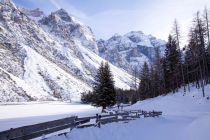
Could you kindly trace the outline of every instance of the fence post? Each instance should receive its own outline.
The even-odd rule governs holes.
[[[45,134],[43,134],[41,138],[41,139],[45,139]]]
[[[75,123],[76,125],[75,121],[76,123],[76,118],[77,120],[78,116],[76,116],[73,122],[73,126],[71,128],[70,126],[70,131],[68,132],[71,132],[72,131],[74,127],[76,127]]]
[[[99,128],[101,127],[101,122],[100,121],[101,115],[96,114],[96,123]]]

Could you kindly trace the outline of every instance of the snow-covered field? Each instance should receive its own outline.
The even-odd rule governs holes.
[[[146,100],[125,108],[126,110],[141,109],[150,111],[154,110],[163,112],[163,115],[158,118],[142,118],[132,121],[128,123],[115,123],[104,125],[100,128],[94,127],[82,129],[74,129],[69,133],[65,136],[53,136],[49,137],[49,140],[140,140],[138,139],[145,140],[210,140],[210,134],[209,132],[210,128],[210,100],[205,99],[210,96],[210,85],[205,88],[206,94],[205,98],[202,97],[201,90],[195,89],[193,86],[190,93],[187,92],[185,96],[183,96],[183,90],[180,90],[180,92],[174,94],[170,94],[166,96],[162,96],[152,99]],[[15,127],[25,125],[61,118],[73,115],[86,116],[93,115],[102,110],[99,108],[95,108],[91,106],[87,105],[65,103],[55,102],[48,102],[40,103],[34,102],[36,103],[30,103],[15,105],[0,105],[0,131],[7,129],[11,127]]]
[[[201,91],[191,87],[191,93],[187,93],[184,97],[181,89],[179,93],[159,97],[140,102],[125,109],[135,109],[154,110],[163,111],[163,115],[158,118],[142,118],[125,124],[123,123],[115,123],[104,125],[100,128],[74,129],[72,132],[65,136],[55,136],[48,138],[51,140],[114,140],[210,140],[210,101],[202,97]],[[209,98],[210,92],[210,85],[206,89],[206,93]]]
[[[102,108],[96,108],[89,105],[74,104],[70,103],[54,102],[33,102],[31,103],[16,103],[18,104],[13,103],[5,105],[6,104],[0,104],[0,131],[6,130],[12,128],[39,123],[62,118],[69,117],[73,115],[82,116],[80,117],[94,115],[102,110],[100,109]]]

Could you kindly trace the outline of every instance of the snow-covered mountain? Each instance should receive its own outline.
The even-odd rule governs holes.
[[[63,39],[71,41],[72,39],[75,40],[79,41],[81,44],[91,50],[97,54],[98,54],[98,49],[97,44],[95,40],[95,38],[92,32],[90,27],[84,25],[79,22],[73,17],[68,14],[64,9],[61,9],[57,11],[52,13],[48,16],[40,20],[39,23],[43,25],[43,27],[48,27],[43,29],[47,29],[47,31],[54,34],[54,35],[59,37]]]
[[[42,11],[40,11],[42,10],[38,8],[31,10],[21,7],[19,7],[20,10],[29,17],[37,22],[38,21],[46,16],[44,12]]]
[[[98,51],[97,44],[90,28],[78,22],[63,9],[54,12],[47,16],[38,9],[32,10],[32,11],[17,7],[14,3],[9,0],[0,0],[0,79],[1,86],[0,91],[0,102],[9,101],[20,101],[43,100],[55,100],[59,99],[77,101],[80,99],[80,93],[91,89],[91,86],[94,80],[93,77],[95,74],[97,69],[102,61],[106,61],[97,55]],[[112,73],[113,73],[116,87],[129,89],[132,85],[133,81],[131,75],[113,65],[110,65]]]
[[[107,60],[116,66],[122,68],[127,71],[131,73],[136,69],[139,70],[145,61],[151,63],[154,59],[154,52],[156,47],[159,47],[161,52],[163,52],[165,48],[166,42],[162,40],[156,38],[150,35],[145,35],[143,32],[139,31],[132,31],[122,36],[117,34],[116,34],[109,39],[107,40],[103,40],[101,39],[97,41],[99,49],[99,52],[100,56]]]

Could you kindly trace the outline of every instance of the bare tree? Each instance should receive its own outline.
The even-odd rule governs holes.
[[[185,84],[185,80],[183,67],[182,60],[181,50],[180,43],[180,39],[181,37],[180,32],[180,28],[178,23],[176,19],[175,18],[173,30],[173,35],[176,41],[180,57],[180,59],[181,65],[180,63],[181,69],[182,83],[184,87],[184,95],[186,91]]]
[[[207,42],[207,46],[210,47],[210,39],[209,26],[209,9],[208,11],[207,7],[205,7],[204,12],[204,20],[206,28]]]
[[[205,80],[207,84],[207,82],[208,70],[206,58],[205,49],[205,34],[206,30],[205,29],[205,25],[200,16],[200,12],[198,11],[196,14],[196,16],[194,20],[195,26],[195,27],[194,31],[196,36],[199,49],[199,54],[198,52],[199,58],[199,64],[200,72],[201,84],[203,93],[203,97],[205,97],[204,86],[204,82]],[[201,63],[202,61],[202,65]]]

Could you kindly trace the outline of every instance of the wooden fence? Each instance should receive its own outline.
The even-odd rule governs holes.
[[[129,111],[125,111],[120,113],[112,113],[108,115],[100,115],[96,114],[95,116],[85,117],[79,118],[76,116],[74,116],[62,119],[47,122],[16,128],[12,128],[9,130],[4,131],[0,132],[0,140],[26,140],[35,138],[43,136],[52,133],[69,128],[71,129],[76,128],[83,128],[96,126],[100,128],[102,124],[103,125],[108,123],[117,122],[121,122],[119,121],[126,122],[139,118],[142,116],[145,117],[155,117],[163,114],[161,113],[163,112],[151,111],[153,112],[148,112],[140,110],[133,110]],[[89,123],[91,119],[95,119],[95,123]],[[66,133],[61,133],[64,134]]]

